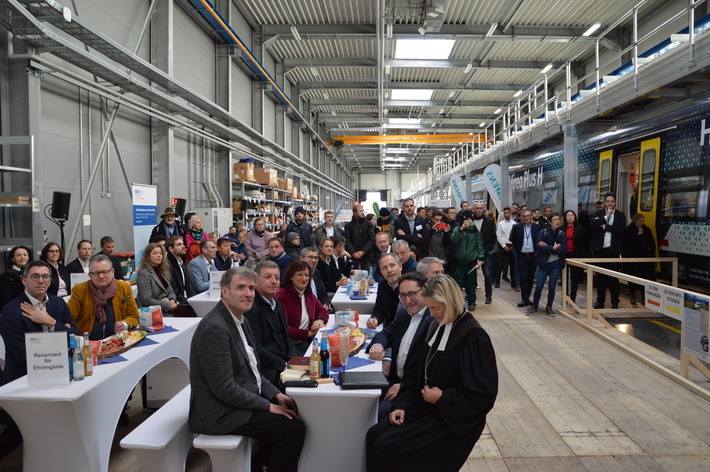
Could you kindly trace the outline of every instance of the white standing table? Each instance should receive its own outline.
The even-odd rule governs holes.
[[[337,291],[333,296],[331,303],[336,311],[351,310],[358,311],[358,313],[372,313],[376,300],[378,283],[373,285],[366,300],[351,300],[346,293],[347,287],[339,287]]]
[[[133,389],[143,375],[166,359],[179,358],[188,369],[191,339],[200,320],[196,318],[168,318],[165,323],[179,331],[150,335],[143,343],[150,339],[156,343],[136,346],[122,355],[127,361],[106,364],[95,367],[93,375],[82,381],[75,381],[65,388],[41,389],[31,390],[27,388],[27,376],[20,378],[0,388],[0,406],[6,410],[17,424],[24,438],[23,467],[24,472],[67,472],[86,471],[107,472],[111,447],[118,420],[125,404]]]
[[[332,469],[341,472],[364,472],[366,468],[365,456],[366,434],[370,427],[377,423],[377,409],[381,391],[376,389],[344,390],[339,386],[331,383],[319,385],[315,388],[288,388],[286,393],[294,399],[298,407],[299,415],[304,421],[306,426],[306,436],[298,468],[303,471]],[[346,370],[361,371],[381,371],[381,362],[376,360],[374,364]],[[365,327],[369,315],[360,315],[360,326]],[[356,357],[369,358],[364,347]],[[337,367],[332,372],[340,372],[343,368]],[[327,328],[332,329],[332,318]],[[305,355],[310,355],[310,349]]]

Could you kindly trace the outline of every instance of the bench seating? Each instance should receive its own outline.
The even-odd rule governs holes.
[[[189,384],[181,391],[120,441],[121,447],[131,450],[135,453],[141,466],[141,470],[160,472],[176,472],[185,470],[186,458],[195,435],[188,430],[188,423],[190,392]]]
[[[212,435],[200,434],[194,439],[193,444],[195,448],[201,449],[206,451],[211,459],[212,469],[213,472],[250,472],[251,468],[251,459],[253,439],[246,437],[234,435]]]

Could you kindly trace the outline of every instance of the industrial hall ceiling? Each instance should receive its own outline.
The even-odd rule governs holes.
[[[518,91],[525,90],[547,73],[550,92],[565,87],[565,63],[580,67],[594,58],[596,38],[606,31],[601,47],[613,51],[628,45],[631,37],[630,21],[614,24],[638,4],[639,0],[261,0],[235,0],[235,4],[261,36],[264,50],[283,66],[285,80],[293,84],[309,112],[310,120],[354,170],[369,172],[392,169],[425,170],[431,167],[435,157],[443,157],[470,140],[513,102]],[[639,23],[665,0],[648,0],[638,8]]]

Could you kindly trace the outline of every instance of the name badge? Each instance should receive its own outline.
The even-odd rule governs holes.
[[[419,231],[422,230],[422,225],[417,225],[416,227],[415,225],[415,230]]]

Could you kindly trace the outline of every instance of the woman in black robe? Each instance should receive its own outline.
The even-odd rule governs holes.
[[[655,241],[651,229],[645,225],[645,217],[640,213],[636,213],[632,219],[631,223],[627,226],[623,234],[623,240],[622,256],[625,258],[642,258],[655,257],[656,249]],[[631,275],[649,280],[653,280],[654,263],[635,262],[623,264],[625,273]],[[629,282],[628,286],[630,294],[630,300],[632,308],[637,308],[637,303],[636,292],[639,291],[641,300],[643,300],[645,288],[641,285]]]
[[[378,472],[434,470],[438,472],[459,472],[484,429],[487,414],[492,408],[497,395],[498,379],[495,355],[490,338],[470,312],[466,311],[462,291],[450,276],[441,274],[433,277],[425,284],[422,294],[434,320],[427,333],[425,342],[420,345],[415,355],[416,363],[405,371],[401,388],[390,415],[369,430],[367,436],[367,472]]]

